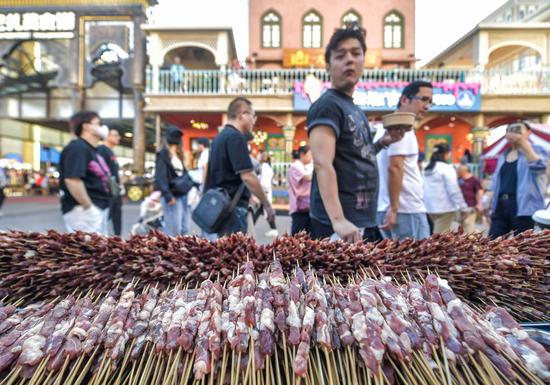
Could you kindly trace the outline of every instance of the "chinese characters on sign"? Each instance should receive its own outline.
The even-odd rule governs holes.
[[[0,39],[28,39],[32,38],[41,39],[46,39],[73,38],[77,19],[74,12],[46,12],[42,13],[32,12],[27,12],[23,13],[0,13]]]
[[[474,112],[480,110],[480,84],[463,82],[447,83],[442,82],[440,83],[432,83],[434,88],[433,103],[430,111],[470,111]],[[356,104],[366,111],[391,111],[396,109],[402,90],[408,84],[405,82],[359,82],[356,87],[353,96],[355,104]],[[312,87],[312,80],[308,79],[305,84],[302,82],[295,82],[294,89],[294,108],[298,111],[307,111],[312,102],[318,98],[319,92],[312,92],[309,90],[315,90],[322,89],[322,92],[330,87],[330,83],[321,83],[317,78],[318,87]]]

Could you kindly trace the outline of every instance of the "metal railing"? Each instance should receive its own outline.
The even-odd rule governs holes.
[[[324,84],[329,82],[328,74],[323,70],[288,69],[264,70],[188,70],[176,73],[170,70],[147,68],[146,73],[146,90],[148,94],[175,95],[267,95],[280,96],[293,95],[295,82],[305,82],[308,75],[313,75]],[[550,69],[531,70],[527,71],[495,70],[478,70],[429,69],[394,69],[392,70],[365,70],[359,82],[372,83],[395,83],[410,82],[416,80],[425,80],[434,83],[479,83],[481,87],[481,95],[550,95]]]

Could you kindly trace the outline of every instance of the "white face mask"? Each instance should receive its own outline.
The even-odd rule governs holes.
[[[95,128],[96,133],[102,140],[106,139],[109,133],[109,127],[106,125],[102,125],[100,126],[94,126]]]

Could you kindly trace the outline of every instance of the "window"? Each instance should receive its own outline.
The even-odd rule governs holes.
[[[320,15],[314,11],[310,11],[304,16],[303,21],[303,48],[320,48],[322,45],[322,24]]]
[[[398,13],[393,11],[385,16],[384,21],[384,48],[403,48],[403,17]]]
[[[361,24],[361,18],[356,12],[352,11],[348,11],[342,18],[342,28],[345,28],[347,25],[352,24],[356,24],[360,26]]]
[[[281,18],[277,13],[273,11],[268,11],[262,18],[262,47],[267,48],[279,48],[281,45]]]

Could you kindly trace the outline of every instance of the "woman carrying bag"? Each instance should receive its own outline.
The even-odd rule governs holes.
[[[447,163],[450,158],[450,149],[448,145],[444,143],[435,145],[435,149],[431,156],[430,161],[424,172],[424,201],[428,214],[434,225],[433,232],[434,234],[446,232],[450,231],[452,223],[459,211],[462,220],[468,212],[468,207],[463,197],[462,192],[458,184],[458,180],[456,172],[453,166]]]
[[[166,144],[157,154],[155,168],[155,188],[160,191],[162,195],[161,200],[164,216],[164,232],[169,235],[174,236],[187,234],[190,230],[190,210],[187,202],[188,192],[192,186],[192,183],[183,164],[182,137],[182,131],[176,127],[168,127],[166,134]]]

